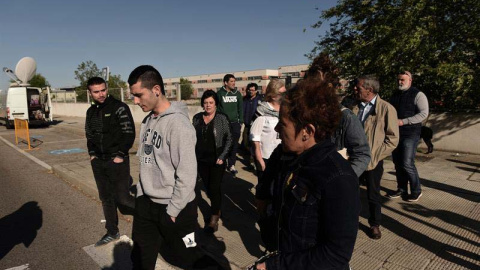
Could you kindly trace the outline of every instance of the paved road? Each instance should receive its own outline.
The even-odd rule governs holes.
[[[104,225],[100,222],[103,216],[99,202],[85,195],[18,152],[0,141],[0,199],[0,269],[7,269],[29,264],[30,269],[99,269],[98,265],[87,254],[82,248],[91,245],[105,233]],[[130,224],[124,220],[120,220],[120,232],[130,234]],[[13,132],[0,128],[2,135]]]
[[[430,155],[417,154],[417,165],[422,181],[424,195],[418,203],[411,203],[382,197],[382,240],[372,240],[366,235],[368,210],[366,203],[365,187],[360,187],[363,209],[360,217],[359,230],[351,265],[354,270],[413,270],[424,269],[428,270],[447,269],[480,269],[480,156],[436,151]],[[258,230],[255,223],[256,216],[253,204],[252,186],[257,182],[252,173],[244,169],[240,158],[238,163],[239,175],[234,179],[226,173],[222,187],[225,195],[222,205],[223,218],[218,232],[213,237],[201,239],[202,233],[198,234],[198,243],[226,264],[225,269],[240,269],[252,262],[262,251]],[[42,136],[43,143],[40,150],[30,152],[34,156],[52,166],[57,174],[80,187],[87,193],[94,197],[96,192],[95,185],[86,153],[74,153],[55,155],[49,152],[65,149],[85,148],[85,143],[82,118],[65,118],[47,129],[32,130],[31,134]],[[49,204],[36,197],[43,192],[41,187],[28,187],[44,183],[49,187],[46,192],[52,192],[58,189],[59,182],[68,187],[60,178],[48,178],[40,167],[30,166],[37,169],[34,173],[23,170],[22,174],[40,179],[34,181],[17,177],[12,188],[2,177],[8,171],[2,163],[11,162],[22,168],[27,168],[28,159],[19,158],[16,151],[8,151],[0,140],[0,182],[2,186],[0,193],[1,199],[10,202],[0,206],[0,218],[17,210],[26,202],[30,200],[38,201],[43,210]],[[81,248],[94,243],[103,230],[97,221],[101,218],[100,205],[92,204],[92,200],[71,199],[79,192],[63,191],[67,196],[53,200],[64,203],[71,209],[77,204],[91,212],[83,215],[79,211],[80,218],[72,213],[73,224],[79,226],[74,231],[85,236],[76,238],[68,248],[61,248],[60,256],[68,258],[63,252],[77,252],[79,258],[85,258]],[[385,160],[385,172],[382,179],[382,194],[396,187],[394,166],[390,160]],[[53,214],[47,218],[44,212],[44,223],[30,249],[41,237],[47,227],[47,221],[57,224],[59,219]],[[43,259],[52,256],[51,245],[47,242],[44,249],[36,249]],[[0,137],[10,142],[14,142],[13,131],[6,131],[0,126]],[[11,194],[18,194],[26,199],[11,206],[11,195],[3,195],[7,191]],[[22,245],[17,245],[0,264],[0,269],[5,269],[4,262],[19,249],[26,250]],[[136,181],[138,177],[138,163],[132,162],[132,175]],[[7,267],[26,264],[27,260],[19,260]],[[66,206],[61,205],[52,213],[63,213]],[[50,231],[62,232],[63,225]],[[199,224],[203,226],[201,211],[199,211]],[[112,261],[106,262],[101,265],[111,266]],[[20,187],[20,183],[28,183],[27,187]],[[46,269],[65,269],[56,267],[47,267]],[[123,253],[124,259],[128,259],[128,253]],[[114,262],[119,266],[118,260],[114,257]],[[82,209],[73,209],[74,214]],[[45,181],[41,176],[51,179]],[[122,230],[128,234],[130,229]],[[45,269],[44,267],[31,268],[34,269]],[[48,237],[54,233],[45,233]],[[23,150],[26,145],[19,145]],[[74,269],[68,264],[68,269]],[[158,269],[166,269],[162,266]]]

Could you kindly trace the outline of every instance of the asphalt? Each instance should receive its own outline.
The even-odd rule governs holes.
[[[480,269],[480,155],[436,151],[428,155],[422,153],[426,149],[419,149],[416,162],[421,179],[423,195],[418,202],[412,203],[396,199],[382,198],[382,239],[372,240],[366,234],[368,227],[368,210],[365,187],[361,186],[362,210],[359,222],[359,231],[351,263],[353,270],[402,269]],[[200,247],[213,257],[226,269],[243,269],[255,261],[262,253],[264,249],[261,243],[254,203],[254,186],[257,180],[252,171],[247,168],[240,154],[236,167],[240,171],[235,178],[226,172],[222,185],[223,200],[222,205],[222,217],[219,228],[214,237],[204,235],[200,229],[204,224],[202,213],[209,201],[203,189],[198,190],[201,199],[199,205],[199,228],[196,239]],[[86,149],[86,141],[84,135],[84,118],[68,117],[57,117],[55,122],[49,128],[35,128],[30,130],[31,137],[37,140],[32,142],[37,150],[23,151],[28,147],[21,143],[15,146],[15,135],[2,133],[1,137],[15,147],[38,161],[42,162],[45,169],[49,169],[66,181],[72,184],[92,198],[99,199]],[[396,188],[395,171],[392,161],[388,158],[384,163],[384,173],[381,184],[382,195]],[[134,183],[138,182],[139,165],[136,161],[135,154],[138,142],[131,150],[131,173]],[[124,219],[131,220],[127,215]]]

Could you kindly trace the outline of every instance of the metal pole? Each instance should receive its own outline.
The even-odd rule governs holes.
[[[177,83],[176,86],[176,99],[177,101],[181,101],[181,87],[180,83]]]
[[[87,91],[86,96],[87,94],[87,103],[90,104],[90,97],[88,91],[89,90],[85,90]]]
[[[124,95],[123,88],[120,88],[120,91],[121,101],[124,102]]]

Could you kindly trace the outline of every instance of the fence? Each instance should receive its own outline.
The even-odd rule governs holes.
[[[88,93],[88,90],[80,90],[70,91],[61,90],[57,91],[51,91],[51,101],[57,103],[61,102],[66,103],[90,103],[91,99]],[[133,104],[133,98],[132,100],[128,87],[127,89],[121,88],[109,88],[108,93],[109,94],[122,101],[129,104]]]
[[[17,145],[21,142],[25,142],[28,146],[28,150],[39,149],[37,148],[32,148],[30,139],[29,128],[29,124],[27,120],[14,118],[15,132],[15,141]]]

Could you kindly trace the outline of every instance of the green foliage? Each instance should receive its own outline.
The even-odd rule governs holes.
[[[80,82],[80,86],[76,88],[77,96],[77,101],[83,102],[87,102],[87,83],[90,78],[97,76],[103,76],[101,71],[94,62],[89,60],[78,65],[77,70],[73,73],[75,73],[75,78]],[[125,90],[127,86],[126,82],[122,80],[120,75],[113,75],[109,72],[109,80],[108,82],[109,94],[120,100],[121,96],[119,88],[123,88]]]
[[[192,95],[194,90],[192,85],[191,82],[184,78],[180,78],[181,97],[182,100],[187,100],[191,98],[191,94]]]
[[[382,95],[387,98],[397,88],[396,76],[400,71],[409,70],[414,74],[413,84],[426,93],[432,105],[436,105],[446,109],[467,109],[478,108],[480,104],[480,15],[480,1],[471,0],[342,0],[336,6],[322,12],[318,23],[311,27],[318,28],[325,22],[330,22],[330,31],[321,38],[308,56],[313,58],[322,51],[327,53],[337,63],[343,77],[352,78],[362,74],[375,74],[380,78]]]
[[[77,87],[75,91],[77,92],[77,101],[83,102],[87,102],[87,83],[89,78],[97,76],[101,76],[101,72],[98,68],[96,64],[92,61],[88,60],[90,61],[83,62],[79,64],[76,71],[74,71],[75,77],[80,83],[79,87]]]
[[[121,87],[123,90],[127,89],[127,84],[126,82],[122,80],[120,75],[112,75],[110,72],[109,77],[108,86],[109,90],[109,94],[120,100],[121,98],[121,93],[120,95]],[[129,97],[123,97],[126,99]]]
[[[44,76],[43,77],[40,73],[36,73],[29,82],[29,84],[33,87],[37,87],[42,88],[48,85],[49,85],[49,83]]]
[[[97,66],[93,61],[89,60],[78,65],[77,69],[74,73],[75,75],[75,79],[77,79],[80,83],[79,88],[82,89],[87,89],[87,83],[88,79],[89,79],[96,76],[101,76],[101,70],[99,70]]]

